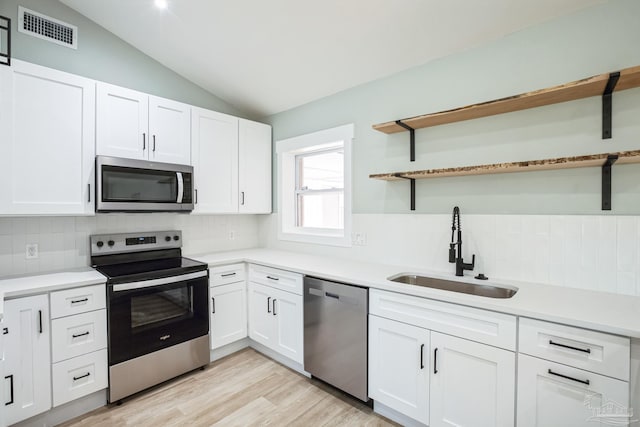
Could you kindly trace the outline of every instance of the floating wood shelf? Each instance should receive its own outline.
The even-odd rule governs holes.
[[[387,134],[391,134],[410,130],[400,124],[402,124],[412,129],[418,129],[506,113],[595,96],[602,96],[612,74],[606,73],[566,84],[481,103],[444,111],[373,125],[373,129]],[[613,91],[618,91],[640,87],[640,66],[623,69]]]

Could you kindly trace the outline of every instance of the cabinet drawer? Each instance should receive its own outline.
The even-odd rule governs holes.
[[[108,384],[107,371],[107,350],[103,349],[98,351],[57,363],[52,364],[53,403],[54,407],[68,402],[106,388]]]
[[[52,319],[106,308],[106,288],[104,284],[99,285],[75,288],[51,293],[51,317]]]
[[[526,318],[521,318],[519,326],[519,351],[523,353],[620,379],[624,381],[629,381],[630,359],[630,339],[623,337]]]
[[[84,354],[96,351],[107,347],[106,309],[95,311],[53,320],[52,325],[52,362],[57,362]]]
[[[514,351],[516,343],[516,320],[514,316],[498,313],[397,293],[370,289],[370,305],[369,312],[379,316],[471,340]]]
[[[245,263],[235,264],[210,268],[210,286],[217,286],[244,281],[246,277],[245,270]]]
[[[300,295],[303,295],[303,277],[301,274],[292,272],[258,265],[250,264],[249,267],[249,280],[258,283],[290,292]]]

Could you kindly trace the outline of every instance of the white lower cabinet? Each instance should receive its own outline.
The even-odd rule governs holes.
[[[5,343],[4,384],[4,399],[5,420],[8,426],[41,413],[51,408],[51,376],[49,314],[49,306],[48,295],[40,295],[4,301],[4,328],[6,328]]]
[[[55,407],[87,395],[96,391],[104,389],[108,386],[108,375],[106,367],[108,363],[107,354],[107,348],[101,350],[86,354],[53,364],[52,369],[53,391],[53,406]]]
[[[508,427],[513,426],[515,415],[515,354],[509,351],[432,331],[431,333],[430,426]]]
[[[623,426],[628,425],[627,409],[629,405],[629,383],[568,366],[521,354],[518,359],[518,411],[517,422],[518,427],[585,427],[614,425]]]
[[[369,315],[369,397],[399,412],[424,424],[429,424],[429,368],[430,338],[428,330],[396,321]]]
[[[244,280],[234,283],[210,287],[211,308],[210,331],[211,349],[216,349],[246,337],[247,335],[247,308],[246,283]]]
[[[295,294],[253,282],[249,282],[248,286],[249,296],[249,335],[251,339],[265,346],[298,363],[303,363],[303,304],[302,295]]]

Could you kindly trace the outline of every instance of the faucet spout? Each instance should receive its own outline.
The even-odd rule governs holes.
[[[456,263],[456,276],[463,276],[464,270],[473,270],[475,265],[475,253],[472,257],[472,263],[464,263],[462,252],[462,234],[460,216],[460,210],[458,206],[453,207],[452,220],[452,228],[451,241],[449,249],[449,263]],[[454,237],[456,237],[456,230],[457,232],[457,241],[454,242]]]

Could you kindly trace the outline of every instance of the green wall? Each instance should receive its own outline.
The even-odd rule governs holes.
[[[454,108],[551,86],[640,64],[640,2],[636,0],[614,0],[607,3],[518,32],[486,45],[454,55],[351,89],[268,118],[273,127],[274,141],[347,123],[355,123],[355,139],[353,149],[353,213],[409,213],[409,184],[405,182],[387,182],[368,179],[368,174],[547,158],[627,150],[640,148],[640,88],[614,94],[613,140],[601,140],[601,102],[599,97],[420,130],[416,132],[416,162],[409,162],[408,133],[389,135],[371,130],[372,124]],[[598,168],[417,180],[417,213],[448,213],[455,204],[470,213],[602,214],[600,197],[601,175]],[[640,165],[619,165],[613,172],[613,214],[640,214]]]
[[[12,56],[15,58],[156,95],[234,115],[245,116],[242,112],[200,87],[185,79],[72,9],[55,0],[0,0],[0,15],[8,17],[12,20]],[[78,50],[60,46],[16,31],[18,23],[18,5],[47,15],[78,27]]]

